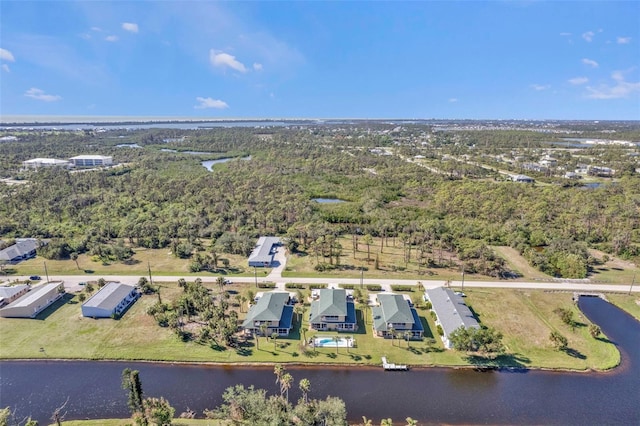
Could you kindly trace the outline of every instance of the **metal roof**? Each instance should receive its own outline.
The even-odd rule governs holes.
[[[35,287],[29,292],[23,296],[19,298],[7,306],[12,308],[19,307],[27,307],[38,302],[39,299],[45,296],[55,288],[57,292],[57,289],[63,282],[54,282],[45,284]]]
[[[130,294],[135,287],[115,282],[109,282],[83,304],[82,307],[92,307],[109,310],[115,309],[122,301],[126,296]]]
[[[312,302],[311,307],[310,322],[313,323],[321,322],[321,316],[347,316],[348,312],[347,307],[346,293],[345,289],[320,289],[319,294],[319,299]]]
[[[266,237],[264,236],[259,238],[255,248],[253,250],[249,257],[249,262],[271,263],[273,257],[271,253],[272,249],[274,245],[280,244],[280,240],[279,237]]]
[[[441,287],[426,290],[427,296],[432,305],[432,308],[436,313],[438,320],[447,336],[455,330],[462,326],[466,328],[480,328],[479,324],[468,307],[466,305],[462,297],[456,294],[450,289]]]
[[[374,320],[374,328],[378,331],[386,331],[389,323],[397,323],[412,324],[411,331],[424,331],[416,310],[411,307],[403,295],[388,293],[381,293],[376,296],[381,305],[372,307],[372,313]]]
[[[10,298],[24,290],[25,288],[28,289],[30,285],[24,284],[20,285],[10,286],[0,286],[0,298]]]
[[[37,249],[38,245],[38,240],[33,238],[25,238],[23,239],[16,239],[16,243],[0,251],[0,259],[7,260],[11,260],[16,258],[21,257]]]
[[[111,156],[95,155],[79,155],[77,156],[69,158],[72,160],[81,159],[103,159],[101,160],[108,159],[112,159],[112,157]]]
[[[282,317],[289,300],[289,292],[265,292],[263,296],[259,299],[257,303],[250,308],[246,318],[242,326],[250,329],[255,321],[280,321]]]

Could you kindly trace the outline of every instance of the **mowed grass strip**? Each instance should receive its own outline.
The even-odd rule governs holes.
[[[606,296],[609,301],[633,316],[640,321],[640,294],[636,293],[631,295],[625,294],[607,294]]]
[[[588,332],[589,322],[572,301],[572,294],[568,293],[535,291],[492,289],[464,289],[467,296],[466,301],[479,316],[481,323],[501,331],[504,335],[504,343],[516,362],[526,367],[533,367],[584,370],[590,369],[603,370],[615,367],[620,362],[620,355],[615,346],[604,339],[593,339]],[[568,339],[568,351],[557,351],[552,345],[549,336],[552,331],[558,331]],[[571,310],[578,325],[574,329],[563,323],[558,314],[553,311],[559,308]]]

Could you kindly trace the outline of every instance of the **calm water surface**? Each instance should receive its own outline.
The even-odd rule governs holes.
[[[213,166],[217,164],[226,163],[236,158],[230,157],[232,158],[223,158],[214,160],[210,160],[202,161],[201,163],[207,170],[212,171]],[[252,156],[249,156],[245,157],[240,158],[243,160],[250,160]]]
[[[398,421],[410,416],[424,424],[477,424],[640,425],[640,322],[609,304],[597,298],[581,298],[580,307],[620,347],[623,358],[622,366],[609,373],[567,373],[536,371],[503,371],[481,372],[440,368],[414,369],[408,372],[384,372],[379,368],[288,368],[297,381],[305,377],[311,380],[313,397],[338,396],[346,401],[349,419],[360,422],[363,415],[376,421],[390,417]],[[179,413],[189,407],[200,414],[204,408],[213,408],[221,403],[221,395],[226,387],[240,383],[266,389],[271,393],[277,392],[272,367],[256,368],[226,367],[119,362],[34,362],[0,362],[0,406],[10,406],[17,411],[19,418],[30,415],[45,425],[55,408],[69,399],[66,419],[88,418],[127,417],[126,394],[120,387],[120,373],[126,367],[139,370],[145,395],[166,397]],[[291,399],[298,399],[298,392],[291,392]]]

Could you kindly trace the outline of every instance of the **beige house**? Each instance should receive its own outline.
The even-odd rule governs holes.
[[[38,314],[56,301],[64,295],[64,286],[62,282],[53,282],[34,287],[28,292],[0,310],[0,317],[27,318],[35,318]]]

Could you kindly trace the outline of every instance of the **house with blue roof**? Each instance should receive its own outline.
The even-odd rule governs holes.
[[[355,331],[357,328],[357,324],[354,301],[351,297],[347,295],[346,290],[342,289],[320,289],[318,299],[312,302],[309,323],[312,330],[326,331],[330,330],[341,331]]]

